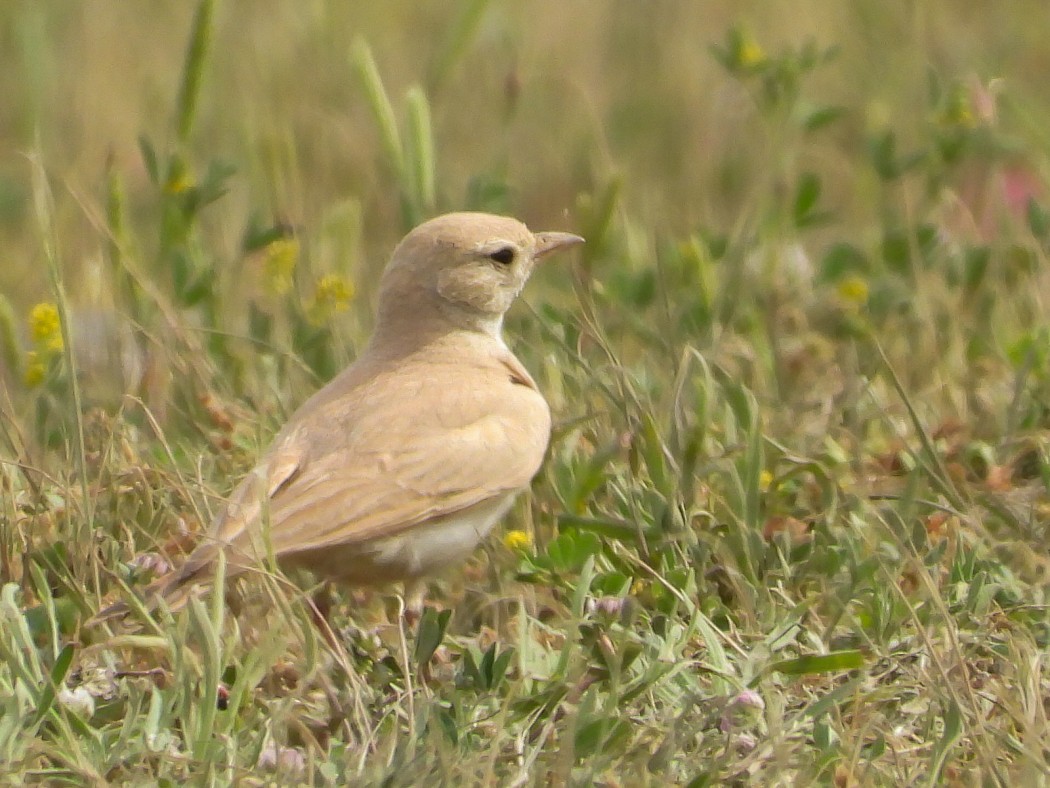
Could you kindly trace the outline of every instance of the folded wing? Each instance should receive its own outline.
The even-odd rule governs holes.
[[[289,425],[258,469],[241,484],[216,526],[213,544],[230,546],[232,555],[258,558],[272,553],[277,559],[302,551],[362,543],[377,537],[386,537],[525,487],[540,467],[550,434],[549,408],[526,376],[506,376],[505,385],[449,390],[439,375],[423,383],[425,389],[406,399],[379,387],[361,393],[366,400],[348,408],[345,400],[333,401],[332,407],[313,411],[310,421]]]

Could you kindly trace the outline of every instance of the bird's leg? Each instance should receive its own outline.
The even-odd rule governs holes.
[[[405,580],[405,604],[403,616],[406,624],[414,629],[421,619],[424,607],[424,598],[426,590],[426,581],[420,578]]]
[[[330,619],[332,604],[332,598],[331,585],[330,581],[324,580],[311,597],[312,607],[312,613],[330,624]]]
[[[341,653],[342,648],[330,623],[330,617],[332,605],[331,584],[325,580],[320,587],[306,600],[310,615],[314,625],[329,646],[336,654]]]

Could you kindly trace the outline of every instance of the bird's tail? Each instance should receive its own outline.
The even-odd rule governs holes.
[[[147,586],[142,595],[142,605],[149,613],[155,611],[163,602],[171,612],[176,612],[186,605],[194,588],[211,582],[210,573],[204,571],[209,563],[202,558],[195,559],[192,555],[184,566],[153,581]],[[85,623],[87,627],[93,627],[109,622],[113,622],[123,619],[136,608],[124,600],[105,607]]]

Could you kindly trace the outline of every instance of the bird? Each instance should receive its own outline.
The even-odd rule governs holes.
[[[532,376],[506,345],[502,335],[504,317],[541,259],[585,240],[568,232],[532,232],[516,218],[460,211],[439,216],[414,227],[396,247],[380,279],[374,333],[356,360],[309,398],[289,418],[253,470],[240,482],[184,564],[153,581],[144,591],[144,605],[151,610],[163,601],[173,612],[184,606],[195,587],[208,584],[223,553],[228,577],[247,572],[272,556],[283,570],[307,569],[323,580],[359,587],[404,583],[407,611],[421,613],[426,577],[466,559],[485,538],[540,469],[551,435],[551,411]],[[124,617],[131,608],[124,601],[101,610],[90,624]]]

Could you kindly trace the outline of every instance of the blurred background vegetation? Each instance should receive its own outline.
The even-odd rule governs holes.
[[[1022,5],[1005,14],[995,3],[804,3],[600,4],[466,2],[437,7],[412,4],[248,3],[229,0],[209,9],[197,64],[188,52],[196,8],[177,3],[143,10],[121,3],[10,3],[0,13],[3,105],[0,109],[0,290],[6,297],[5,365],[23,379],[30,366],[10,345],[28,345],[31,305],[51,300],[45,260],[49,240],[80,325],[82,366],[112,379],[113,358],[122,358],[124,389],[160,362],[127,337],[126,322],[155,333],[158,291],[197,311],[199,327],[271,341],[276,298],[295,283],[304,292],[291,308],[316,322],[355,299],[348,331],[336,331],[336,345],[367,329],[377,275],[395,241],[423,216],[467,207],[514,214],[535,227],[563,227],[591,233],[585,285],[615,286],[628,301],[652,301],[654,280],[668,284],[658,247],[694,239],[728,271],[748,261],[769,274],[834,279],[860,270],[869,251],[898,262],[939,233],[975,246],[976,264],[987,266],[986,247],[1004,221],[1024,220],[1027,198],[1044,194],[1047,100],[1041,81],[1050,55]],[[46,218],[34,210],[31,160],[37,162],[51,191]],[[733,275],[719,317],[727,318],[734,299],[773,280],[744,281]],[[541,278],[554,301],[569,289],[571,274],[566,265]],[[353,355],[344,346],[309,364],[323,378]],[[297,352],[322,341],[293,320]],[[887,314],[907,292],[872,292]],[[865,300],[876,284],[848,282]]]
[[[587,783],[611,774],[703,785],[738,779],[905,783],[941,777],[1025,784],[1046,777],[1050,564],[1050,332],[1046,324],[1050,102],[1044,1],[990,2],[550,2],[366,3],[203,0],[199,3],[37,2],[0,4],[0,505],[0,657],[1,720],[0,759],[83,779],[184,778],[256,766],[279,740],[330,781],[446,774]],[[332,669],[308,625],[254,632],[195,609],[156,635],[145,663],[121,640],[73,652],[78,620],[177,559],[292,408],[352,359],[369,332],[378,275],[396,241],[423,217],[466,208],[513,214],[537,230],[574,230],[589,240],[578,256],[541,268],[508,319],[508,339],[549,398],[557,420],[550,458],[505,534],[432,596],[457,614],[427,614],[413,653],[350,635],[353,670]],[[91,670],[142,664],[170,669],[174,684],[127,681],[84,712],[52,703]],[[217,676],[229,676],[237,715],[214,716]],[[176,757],[141,756],[163,733]],[[372,616],[357,596],[340,596],[343,613]],[[273,665],[277,654],[303,674],[292,682]]]
[[[922,145],[937,109],[930,83],[944,92],[1001,79],[999,122],[1025,142],[1046,146],[1048,102],[1043,77],[1050,67],[1036,0],[1012,4],[1009,14],[993,2],[857,2],[561,3],[359,4],[226,1],[218,5],[193,131],[181,146],[174,131],[181,62],[195,11],[192,3],[161,4],[145,9],[117,1],[82,4],[12,2],[0,12],[0,153],[0,285],[20,303],[46,295],[38,230],[32,216],[28,153],[38,153],[56,192],[56,230],[67,275],[85,299],[105,239],[98,226],[104,214],[107,172],[117,173],[136,215],[157,209],[137,141],[144,134],[161,150],[182,147],[196,179],[213,159],[237,168],[228,194],[209,218],[222,252],[234,254],[248,216],[275,217],[316,232],[342,208],[359,217],[360,245],[346,250],[352,271],[373,271],[402,232],[396,188],[383,156],[380,136],[351,63],[351,44],[359,36],[368,41],[398,115],[405,118],[403,95],[414,85],[422,86],[430,103],[437,157],[437,202],[443,210],[478,203],[517,214],[535,226],[572,225],[577,201],[620,176],[624,211],[655,231],[682,234],[704,226],[728,231],[771,184],[790,189],[792,170],[819,173],[828,203],[845,226],[862,233],[873,220],[875,177],[862,154],[871,136],[892,127],[905,151]],[[746,85],[730,79],[710,52],[732,26],[747,30],[767,57],[809,41],[837,50],[833,61],[810,76],[805,101],[846,109],[844,119],[798,148],[784,141],[785,130],[758,111]]]

